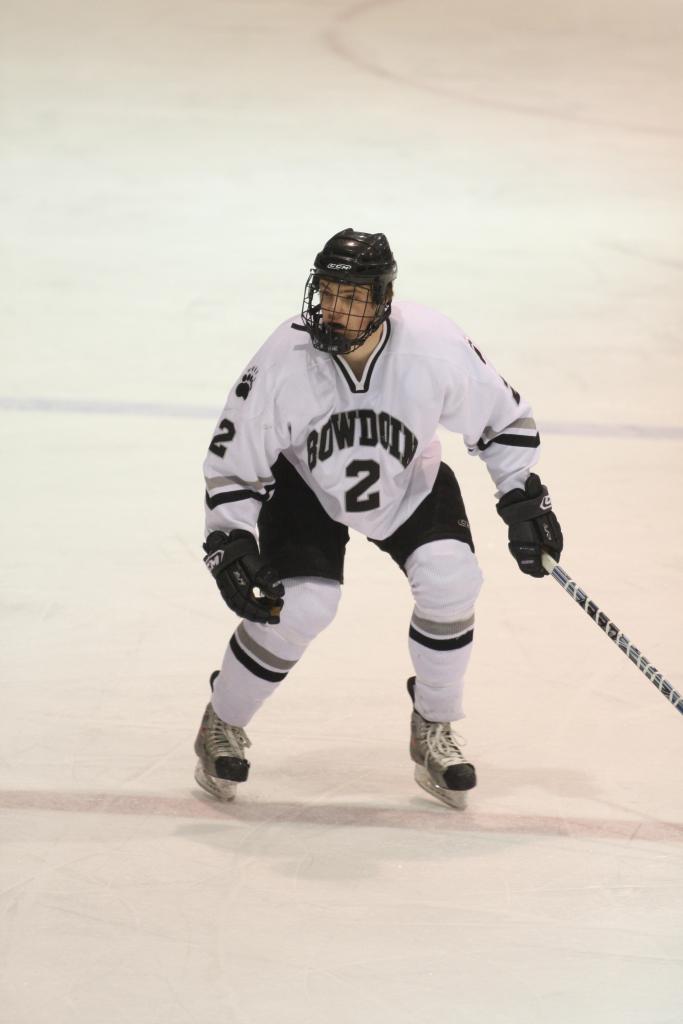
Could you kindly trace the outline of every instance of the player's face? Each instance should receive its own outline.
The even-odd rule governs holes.
[[[333,327],[347,338],[351,339],[361,334],[369,325],[377,313],[377,306],[373,301],[370,287],[354,284],[321,279],[319,290],[321,302],[321,312],[324,323],[328,326]]]

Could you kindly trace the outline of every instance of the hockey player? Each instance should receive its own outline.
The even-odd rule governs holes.
[[[415,674],[407,682],[412,703],[410,746],[417,784],[448,805],[463,808],[467,791],[476,785],[475,767],[464,755],[450,723],[462,718],[463,682],[472,647],[475,603],[482,581],[466,512],[454,472],[442,461],[437,426],[462,434],[469,452],[484,460],[497,489],[497,510],[508,527],[510,550],[524,573],[542,577],[542,547],[559,559],[563,537],[545,486],[531,469],[538,457],[539,437],[530,407],[453,322],[434,310],[409,302],[392,303],[396,264],[386,236],[347,229],[334,235],[317,256],[306,284],[301,313],[280,325],[255,355],[230,392],[206,457],[206,563],[229,607],[243,619],[231,637],[220,670],[211,676],[212,695],[195,742],[197,783],[220,800],[230,800],[249,773],[247,724],[337,612],[349,526],[360,532],[393,558],[407,578],[415,602],[407,640]]]

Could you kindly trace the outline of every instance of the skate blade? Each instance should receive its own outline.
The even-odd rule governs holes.
[[[204,769],[201,761],[198,761],[195,769],[194,776],[195,780],[201,788],[217,799],[224,802],[229,802],[235,800],[237,783],[216,778],[207,774]]]
[[[425,792],[439,800],[448,806],[460,810],[465,810],[467,805],[467,793],[464,791],[456,791],[448,790],[437,785],[423,766],[416,765],[414,775],[415,781]]]

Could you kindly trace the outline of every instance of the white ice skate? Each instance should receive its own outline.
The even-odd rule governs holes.
[[[250,764],[244,756],[244,752],[251,744],[243,728],[224,723],[216,714],[210,702],[206,708],[194,746],[198,759],[194,777],[199,786],[219,800],[226,802],[235,799],[237,785],[247,780]]]
[[[476,774],[474,766],[464,757],[450,723],[430,722],[423,718],[417,711],[413,710],[411,721],[410,755],[415,764],[414,779],[422,789],[447,805],[462,810],[466,809],[467,791],[476,786]],[[414,677],[408,681],[409,693],[414,697]]]

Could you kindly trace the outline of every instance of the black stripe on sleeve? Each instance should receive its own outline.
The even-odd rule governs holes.
[[[281,673],[270,671],[262,666],[248,655],[238,644],[233,633],[229,645],[232,652],[238,661],[248,670],[258,677],[274,683],[280,682],[286,677],[287,673]]]
[[[219,493],[212,497],[205,491],[205,498],[206,504],[211,511],[222,504],[244,500],[252,498],[261,502],[265,502],[268,498],[270,492],[275,485],[267,485],[266,489],[266,493],[262,494],[251,490],[237,490]]]
[[[484,442],[480,439],[477,443],[477,447],[482,451],[486,450],[494,443],[502,444],[510,446],[525,447],[534,448],[540,446],[540,437],[538,433],[534,436],[502,433],[493,438],[489,442]]]
[[[411,626],[409,630],[409,635],[411,639],[420,644],[433,650],[445,651],[459,649],[471,643],[473,639],[473,630],[470,630],[458,637],[447,639],[437,639],[424,635]]]

